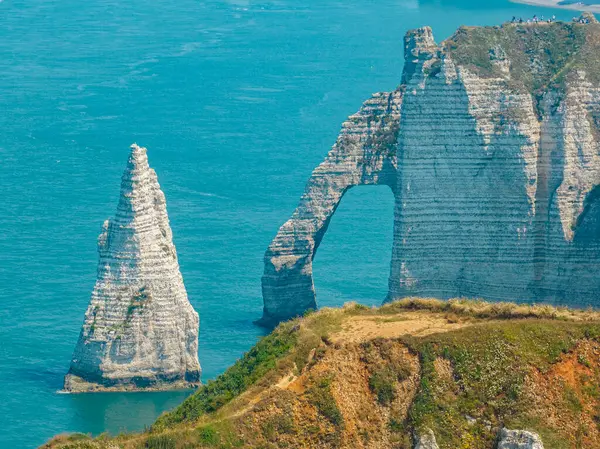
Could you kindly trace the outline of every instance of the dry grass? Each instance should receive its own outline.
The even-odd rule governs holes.
[[[443,313],[453,313],[457,315],[485,319],[515,319],[534,318],[585,322],[600,321],[600,312],[592,309],[573,309],[565,307],[558,307],[542,304],[521,304],[502,302],[493,303],[480,300],[458,299],[442,300],[430,298],[406,298],[389,303],[378,309],[378,313],[385,314],[397,313],[403,310],[424,310]]]

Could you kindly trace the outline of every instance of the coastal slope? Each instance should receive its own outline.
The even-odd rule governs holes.
[[[600,313],[596,312],[460,300],[405,299],[375,309],[348,303],[343,309],[327,309],[281,324],[217,379],[205,385],[174,410],[161,416],[147,432],[95,438],[80,434],[56,437],[44,448],[133,449],[236,448],[433,448],[452,449],[463,447],[479,449],[506,448],[567,449],[600,447],[600,394],[598,389],[600,368]]]
[[[158,183],[155,171],[149,167],[146,149],[133,144],[123,179],[116,217],[105,222],[98,240],[99,261],[97,279],[63,389],[69,392],[112,391],[150,389],[157,390],[196,387],[200,381],[200,367],[198,359],[198,336],[199,318],[189,302],[181,274],[167,214],[165,197]]]

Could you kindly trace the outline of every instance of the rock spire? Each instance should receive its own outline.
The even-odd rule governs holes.
[[[189,302],[180,271],[167,213],[165,197],[158,183],[155,171],[149,167],[146,149],[133,144],[127,166],[122,178],[120,198],[115,217],[105,222],[98,240],[99,261],[97,279],[64,385],[65,391],[76,392],[149,389],[156,390],[193,387],[198,385],[201,371],[198,359],[198,338],[199,318]]]

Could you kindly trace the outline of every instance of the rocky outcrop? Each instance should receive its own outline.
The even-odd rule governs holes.
[[[313,172],[297,210],[282,227],[267,250],[263,280],[264,322],[277,322],[316,307],[311,263],[329,222],[345,192],[354,185],[389,184],[395,196],[394,234],[388,300],[409,296],[436,297],[478,297],[492,300],[531,301],[582,306],[596,305],[600,294],[600,279],[595,275],[600,265],[600,119],[600,24],[543,23],[482,28],[460,28],[452,38],[437,46],[429,27],[409,32],[405,40],[405,68],[401,84],[394,93],[374,95],[343,127],[339,138],[324,162]]]
[[[497,449],[545,449],[541,440],[538,434],[532,432],[521,430],[509,430],[504,428],[499,432]],[[426,428],[419,433],[415,434],[414,449],[439,449],[433,430]]]
[[[425,429],[415,436],[415,440],[414,449],[439,449],[434,433],[431,429]]]
[[[497,449],[545,449],[540,438],[536,433],[520,430],[514,430],[502,429],[500,433]]]
[[[198,358],[198,336],[199,318],[189,302],[181,274],[167,214],[165,197],[158,183],[156,173],[149,166],[145,148],[133,144],[128,164],[122,178],[120,198],[115,218],[106,221],[98,241],[99,261],[97,279],[85,317],[84,322],[65,382],[64,389],[71,392],[118,390],[187,388],[199,385],[200,369]]]

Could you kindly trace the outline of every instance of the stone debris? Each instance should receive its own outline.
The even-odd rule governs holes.
[[[99,261],[97,279],[64,385],[65,391],[74,392],[151,389],[157,390],[194,387],[199,385],[201,372],[198,357],[198,339],[199,317],[189,302],[180,270],[167,214],[165,197],[158,183],[155,171],[149,167],[146,149],[133,144],[128,163],[122,178],[120,198],[115,218],[105,222],[98,240]]]
[[[545,449],[540,438],[536,433],[522,430],[510,430],[503,428],[500,433],[497,449]]]
[[[435,436],[431,429],[426,428],[421,431],[415,438],[415,442],[414,449],[439,449],[439,446],[437,444]]]

